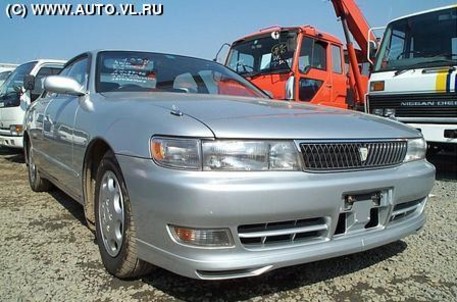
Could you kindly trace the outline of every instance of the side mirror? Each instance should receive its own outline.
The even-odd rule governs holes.
[[[30,91],[34,90],[35,86],[35,76],[31,75],[26,75],[24,78],[24,86],[25,90],[30,90]]]
[[[215,59],[214,57],[213,61],[218,62],[225,63],[221,61],[219,56],[220,56],[221,53],[224,48],[226,47],[230,48],[231,45],[227,43],[223,43],[216,54]],[[227,54],[226,55],[227,57]]]
[[[75,96],[82,96],[86,94],[85,90],[77,81],[72,78],[61,76],[47,76],[44,83],[45,90],[51,92],[61,94],[67,94]]]
[[[367,58],[369,62],[373,65],[376,56],[378,43],[374,41],[369,41],[368,47],[369,45],[368,54],[368,58]]]
[[[294,100],[295,82],[295,78],[296,77],[292,76],[287,80],[285,88],[286,92],[286,100]]]

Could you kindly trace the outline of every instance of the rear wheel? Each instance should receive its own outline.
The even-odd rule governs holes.
[[[113,153],[109,151],[103,158],[100,164],[97,172],[95,190],[95,213],[96,237],[103,263],[108,272],[120,278],[134,278],[148,273],[151,269],[151,265],[139,259],[137,253],[135,225],[133,219],[131,205],[126,186],[119,167]]]
[[[34,153],[34,149],[32,144],[29,140],[26,146],[26,160],[28,168],[28,177],[30,186],[33,191],[38,192],[45,192],[50,190],[52,185],[48,180],[41,177],[39,170],[35,162]]]

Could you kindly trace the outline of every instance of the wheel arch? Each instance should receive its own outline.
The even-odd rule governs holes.
[[[100,163],[104,155],[109,151],[113,152],[113,149],[103,138],[95,137],[89,144],[86,151],[83,164],[83,173],[82,177],[83,191],[84,209],[85,215],[89,228],[94,232],[95,220],[94,198],[95,190],[95,183],[97,171]]]

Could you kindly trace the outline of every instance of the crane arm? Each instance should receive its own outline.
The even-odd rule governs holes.
[[[350,31],[354,39],[358,45],[365,57],[368,55],[368,45],[369,41],[376,41],[376,36],[370,31],[370,27],[359,7],[357,5],[354,0],[331,0],[336,14],[342,20],[346,20],[348,30]]]

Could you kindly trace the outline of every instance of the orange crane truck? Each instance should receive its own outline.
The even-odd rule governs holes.
[[[336,37],[330,34],[322,32],[309,25],[292,27],[274,27],[266,28],[237,40],[231,44],[225,64],[264,90],[270,92],[274,99],[308,102],[316,104],[345,108],[364,110],[364,96],[367,90],[368,74],[362,76],[360,70],[361,64],[367,62],[368,48],[367,44],[369,40],[375,40],[372,35],[369,39],[369,27],[360,10],[353,0],[332,0],[336,14],[341,19],[346,37],[346,45],[347,51],[343,49],[343,43]],[[353,46],[350,33],[351,33],[361,49],[356,51]],[[351,68],[346,70],[346,61]]]

